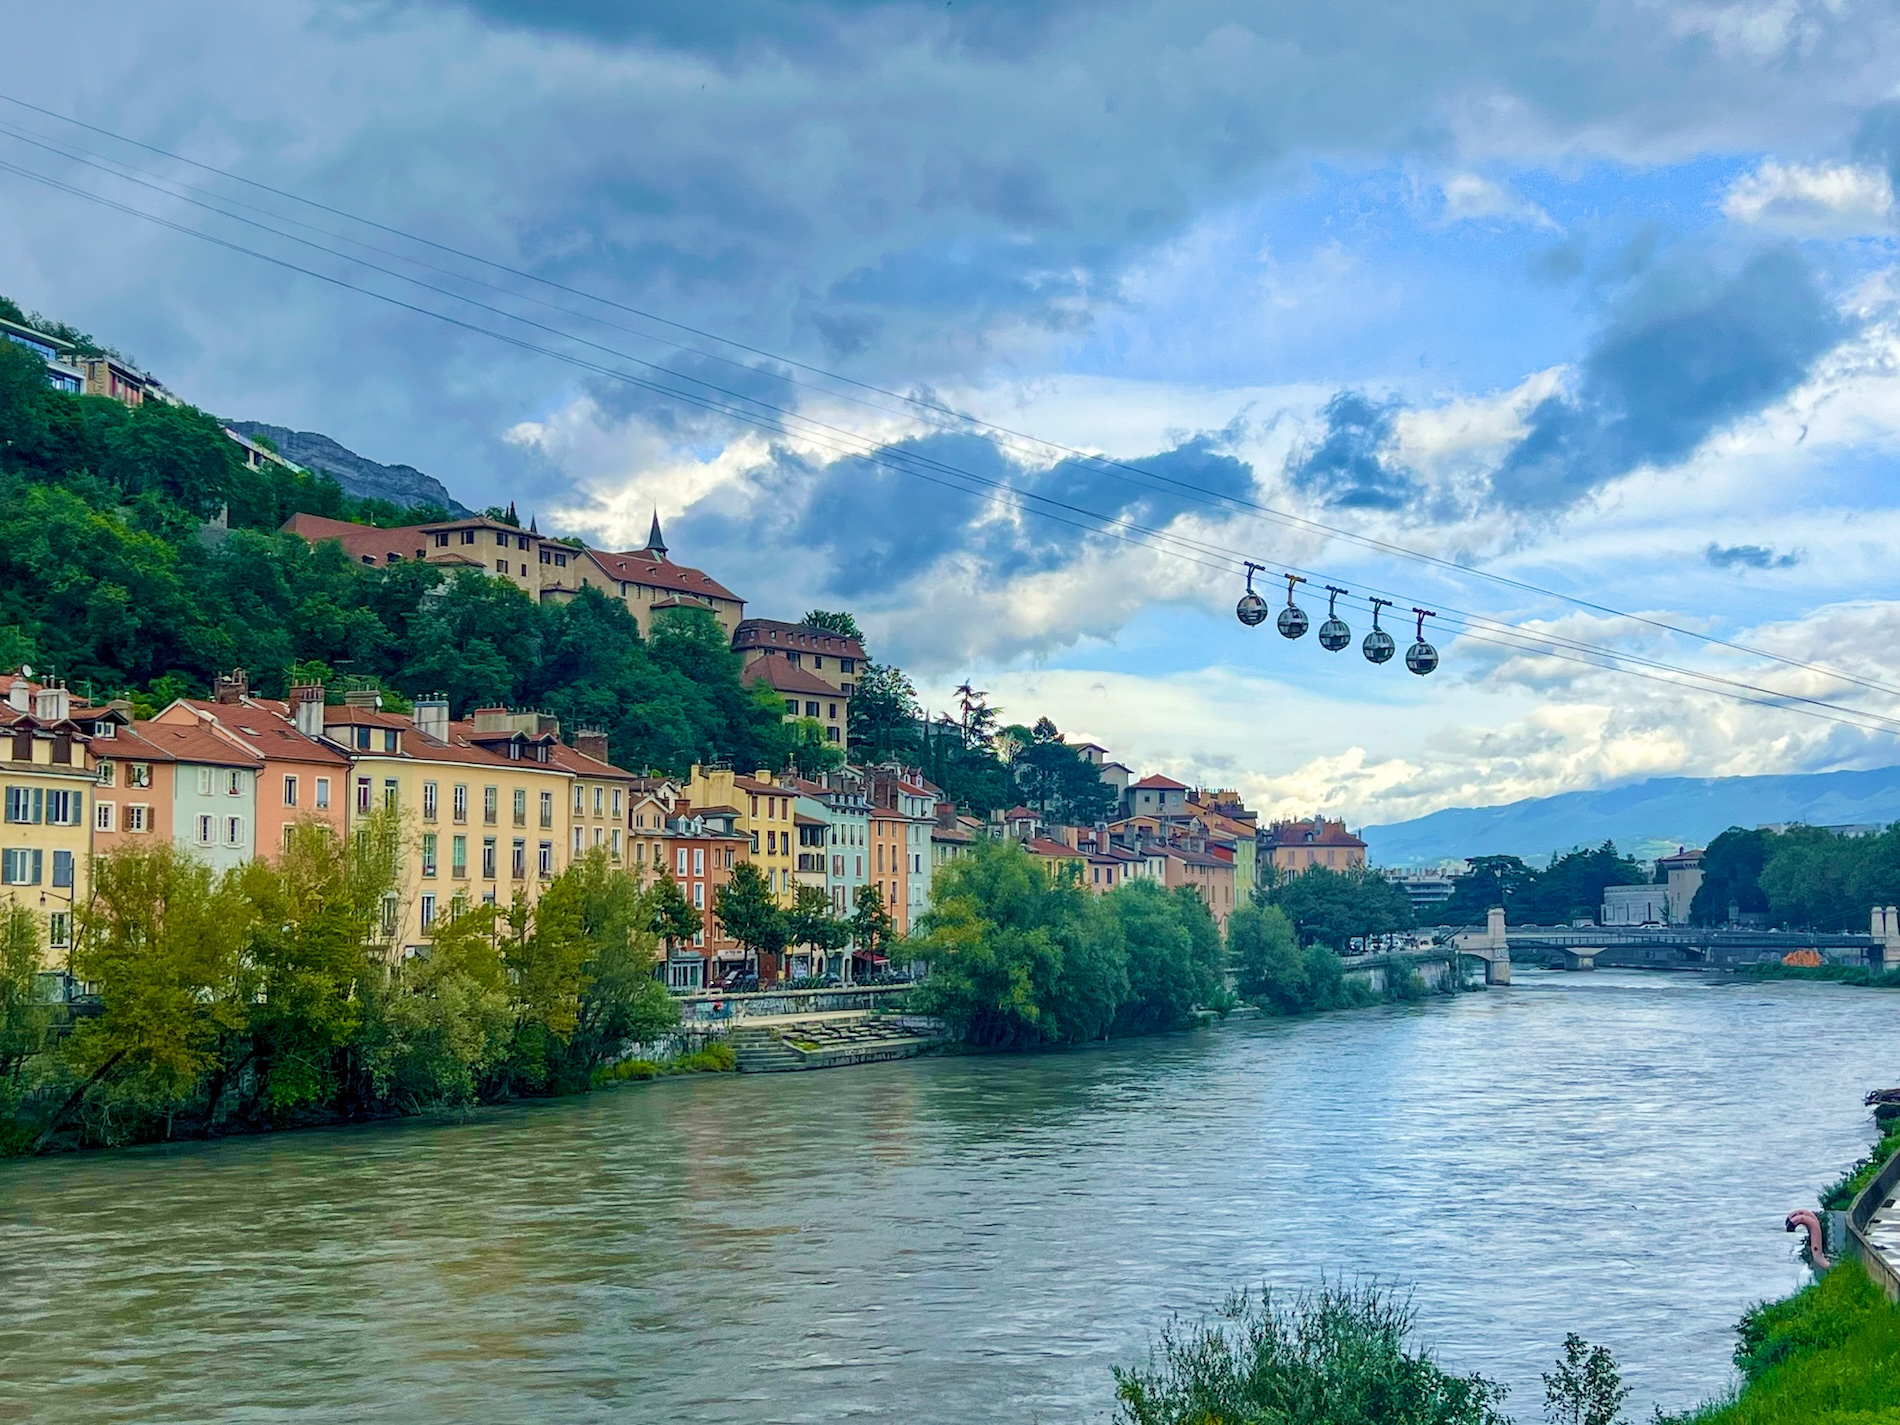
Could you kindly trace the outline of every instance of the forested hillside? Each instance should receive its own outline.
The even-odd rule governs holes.
[[[484,702],[537,706],[574,725],[604,726],[623,766],[681,771],[695,760],[727,756],[740,765],[784,766],[796,737],[774,696],[739,681],[739,661],[710,615],[679,614],[649,642],[623,607],[589,593],[561,606],[541,606],[506,582],[411,562],[384,571],[354,564],[335,546],[313,547],[276,529],[297,510],[392,523],[402,512],[352,502],[332,479],[273,468],[248,471],[213,417],[195,409],[151,402],[137,408],[51,390],[37,356],[0,341],[0,666],[28,662],[100,697],[123,692],[147,703],[208,688],[216,674],[241,665],[263,693],[282,693],[293,668],[370,680],[405,696],[446,692],[458,716]],[[207,537],[203,526],[228,510],[229,534]]]

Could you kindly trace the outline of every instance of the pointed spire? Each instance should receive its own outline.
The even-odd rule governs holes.
[[[655,508],[646,550],[658,560],[663,562],[668,551],[664,540],[658,515]]]
[[[531,516],[529,529],[531,534],[538,534],[538,524],[535,516],[531,512]]]

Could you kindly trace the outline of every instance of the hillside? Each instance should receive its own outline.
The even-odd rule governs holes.
[[[299,431],[255,421],[229,421],[230,428],[249,437],[263,436],[286,458],[310,470],[328,474],[337,481],[346,494],[356,498],[384,500],[402,510],[421,505],[437,505],[455,515],[473,513],[455,500],[441,481],[408,465],[383,465],[355,453],[322,433]]]
[[[1489,808],[1452,808],[1409,821],[1363,828],[1370,860],[1379,865],[1421,864],[1476,854],[1512,854],[1540,860],[1555,851],[1612,840],[1627,853],[1647,857],[1682,844],[1703,845],[1728,827],[1787,822],[1830,825],[1900,821],[1900,766],[1863,771],[1718,778],[1659,778],[1614,788],[1531,799]]]

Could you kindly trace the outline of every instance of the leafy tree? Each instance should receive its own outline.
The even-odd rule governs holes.
[[[894,920],[884,904],[881,889],[873,882],[858,888],[855,904],[847,923],[851,940],[862,954],[885,954],[895,937]]]
[[[108,1079],[133,1082],[148,1103],[163,1107],[181,1104],[212,1067],[220,1041],[244,1025],[244,1007],[238,993],[243,952],[255,916],[232,876],[216,877],[208,867],[161,843],[148,850],[102,858],[94,867],[91,901],[83,912],[73,960],[74,975],[96,986],[101,1012],[80,1022],[64,1051],[77,1083],[39,1137],[44,1146]]]
[[[1518,857],[1507,855],[1487,855],[1469,858],[1469,872],[1454,879],[1453,894],[1439,910],[1444,922],[1449,924],[1482,923],[1492,907],[1506,907],[1508,917],[1511,900],[1534,879],[1536,873]]]
[[[814,609],[806,613],[802,621],[807,626],[825,630],[863,643],[863,636],[852,614],[844,611],[830,611]]]
[[[1513,897],[1507,913],[1520,922],[1559,923],[1586,917],[1594,921],[1601,908],[1605,888],[1614,885],[1642,885],[1647,879],[1635,861],[1618,853],[1613,842],[1606,840],[1600,847],[1589,849],[1580,848],[1557,857]]]
[[[1731,904],[1743,914],[1762,914],[1768,910],[1767,899],[1760,886],[1772,833],[1731,827],[1713,840],[1704,852],[1701,865],[1703,879],[1689,908],[1693,923],[1705,926],[1728,924]]]
[[[1292,924],[1279,907],[1242,906],[1229,915],[1227,930],[1229,950],[1239,995],[1247,1002],[1293,1014],[1307,1007],[1310,989],[1304,957]]]
[[[466,1105],[478,1101],[485,1079],[505,1059],[517,1021],[506,990],[506,973],[497,945],[497,909],[486,904],[470,908],[455,908],[432,928],[433,940],[427,952],[404,961],[383,979],[367,986],[360,1049],[362,1064],[376,1098],[411,1113],[430,1107]]]
[[[715,893],[715,914],[727,933],[745,949],[756,965],[764,955],[777,956],[788,943],[790,929],[786,912],[778,903],[763,873],[757,865],[749,861],[742,861],[735,865],[729,878]]]
[[[662,872],[646,893],[649,917],[647,926],[669,949],[705,931],[702,913],[691,904],[684,890],[670,874]]]
[[[1123,885],[1106,896],[1107,905],[1119,923],[1126,956],[1127,997],[1118,1009],[1113,1027],[1116,1033],[1137,1034],[1178,1027],[1194,1008],[1210,1003],[1222,986],[1222,946],[1211,915],[1189,886],[1169,891],[1145,879]]]
[[[1007,730],[1021,746],[1011,764],[1021,799],[1054,820],[1074,824],[1090,824],[1108,815],[1116,800],[1114,789],[1101,781],[1099,771],[1077,750],[1068,746],[1053,722],[1045,716],[1031,729],[1013,727]]]
[[[914,686],[901,669],[867,661],[860,671],[849,707],[849,745],[873,761],[909,755],[919,747],[918,725],[922,717]]]
[[[1613,1354],[1603,1346],[1594,1347],[1573,1332],[1565,1336],[1562,1353],[1553,1372],[1544,1373],[1546,1421],[1551,1425],[1618,1425],[1622,1406],[1632,1391],[1624,1386]]]
[[[789,944],[807,946],[816,956],[827,957],[844,947],[851,939],[851,925],[833,913],[829,897],[823,888],[813,886],[799,886],[788,920]]]
[[[1411,928],[1415,919],[1409,897],[1384,876],[1364,866],[1338,871],[1315,865],[1300,874],[1263,882],[1262,899],[1283,911],[1302,941],[1317,942],[1343,953],[1353,938],[1385,934]]]
[[[49,1047],[53,1025],[52,1007],[37,993],[40,947],[37,917],[24,906],[9,902],[0,906],[0,1118],[13,1121],[22,1100],[24,1067]],[[0,1151],[19,1146],[7,1141],[11,1136],[0,1123]]]
[[[843,765],[846,755],[843,746],[829,740],[825,725],[817,718],[798,718],[786,724],[789,744],[788,758],[801,776],[814,779]]]

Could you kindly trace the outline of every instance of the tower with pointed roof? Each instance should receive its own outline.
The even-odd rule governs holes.
[[[667,547],[664,540],[656,508],[653,515],[649,537],[644,551],[659,562],[664,562],[667,554]]]

